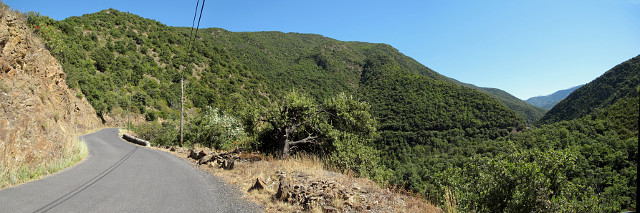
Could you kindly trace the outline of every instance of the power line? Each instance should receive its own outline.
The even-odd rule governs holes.
[[[196,33],[194,37],[194,41],[197,36],[197,34],[199,27],[200,21],[202,16],[202,12],[204,7],[204,4],[206,0],[203,0],[203,4],[201,6],[200,14],[198,19],[198,23],[196,29]]]
[[[195,20],[197,15],[197,11],[199,4],[199,0],[198,0],[195,8],[193,22],[192,20],[192,25],[191,29],[190,36],[191,37],[193,30],[193,28],[195,24]]]
[[[193,55],[193,50],[192,41],[195,41],[199,27],[205,2],[207,0],[203,0],[203,1],[202,5],[199,4],[199,0],[197,0],[197,2],[194,13],[194,17],[192,22],[192,26],[190,32],[188,47],[187,51],[190,51]],[[180,142],[179,144],[181,148],[183,145],[183,137],[184,109],[184,76],[182,72],[181,74],[181,107],[180,118],[181,116],[180,125]],[[199,5],[200,5],[200,14],[199,16],[195,34],[192,39],[193,28],[197,14],[197,10]]]
[[[188,46],[188,50],[190,50],[191,46],[191,38],[193,34],[193,29],[195,25],[195,21],[197,16],[198,9],[197,11],[199,4],[199,0],[198,0],[195,8],[194,15],[192,23],[192,26],[190,32]],[[198,22],[198,27],[199,25],[200,19]],[[196,33],[197,35],[197,30]],[[204,5],[204,2],[203,3]]]
[[[189,51],[193,51],[193,46],[191,45],[195,40],[197,36],[197,33],[199,29],[199,26],[201,19],[204,6],[206,0],[203,0],[203,2],[201,6],[195,33],[195,36],[193,33],[193,28],[197,14],[197,8],[199,4],[199,0],[197,2],[197,3],[195,11],[194,16],[192,23],[192,26],[190,32],[188,47]]]

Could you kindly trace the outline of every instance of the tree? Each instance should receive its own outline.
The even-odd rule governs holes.
[[[105,72],[111,69],[111,65],[112,65],[115,58],[114,54],[106,48],[102,47],[103,48],[99,48],[95,49],[93,53],[91,53],[91,58],[96,62],[95,64],[96,68],[102,72]]]
[[[269,111],[265,121],[271,125],[271,129],[267,130],[264,136],[263,148],[272,150],[276,148],[279,156],[282,158],[288,158],[291,147],[307,143],[312,144],[321,144],[320,138],[321,134],[320,126],[321,120],[319,115],[323,112],[313,100],[296,91],[291,91],[284,99],[282,105]]]
[[[322,146],[323,150],[330,151],[335,151],[337,143],[346,139],[358,143],[367,143],[374,140],[377,124],[369,112],[370,106],[366,103],[357,101],[352,97],[341,94],[327,101],[321,105],[316,104],[313,100],[296,91],[292,91],[286,95],[282,104],[269,112],[266,121],[272,127],[267,129],[263,135],[263,148],[269,150],[277,150],[278,155],[283,158],[288,158],[290,151],[293,147],[300,147],[304,145],[309,145],[317,147]]]

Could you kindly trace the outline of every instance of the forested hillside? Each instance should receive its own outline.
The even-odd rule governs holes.
[[[445,204],[445,195],[454,195],[460,210],[527,212],[547,209],[589,211],[635,208],[635,168],[638,128],[629,121],[637,112],[637,96],[628,95],[603,111],[591,111],[569,121],[527,129],[525,124],[536,121],[544,112],[500,90],[474,87],[440,75],[386,44],[338,41],[318,35],[275,32],[231,32],[216,28],[200,29],[195,40],[189,42],[190,28],[172,27],[131,14],[110,9],[95,13],[58,21],[33,13],[29,14],[29,26],[46,41],[47,46],[63,65],[69,87],[80,89],[102,118],[106,114],[124,115],[130,110],[150,121],[136,126],[138,134],[156,144],[174,145],[178,142],[177,127],[180,104],[180,76],[185,78],[187,116],[185,142],[188,147],[196,143],[220,149],[242,146],[272,153],[290,151],[288,144],[306,144],[290,150],[320,154],[339,169],[350,170],[357,176],[369,177],[382,184],[397,185],[420,194],[437,203]],[[605,82],[612,88],[620,85]]]
[[[485,92],[492,96],[503,103],[509,108],[513,110],[520,115],[526,120],[528,124],[532,124],[541,118],[546,112],[546,110],[521,100],[518,98],[502,90],[496,88],[492,88],[478,87],[474,85],[468,84],[461,84],[471,88],[480,90]]]
[[[495,151],[475,155],[459,166],[447,168],[446,172],[440,173],[437,179],[442,179],[443,191],[448,185],[464,207],[459,208],[469,210],[482,210],[490,212],[530,212],[546,210],[553,212],[618,212],[636,209],[638,142],[638,90],[632,96],[620,99],[611,105],[581,118],[542,126],[491,141],[486,143],[503,146]]]
[[[557,91],[549,95],[543,96],[538,96],[527,99],[526,102],[530,103],[531,104],[544,109],[549,110],[559,102],[565,98],[571,93],[582,86],[581,84],[580,86],[576,86],[568,89],[562,90]]]
[[[126,94],[135,95],[137,100],[155,99],[147,104],[137,104],[136,109],[141,113],[147,113],[145,108],[149,107],[149,114],[158,114],[164,117],[174,114],[177,87],[170,87],[179,80],[180,71],[186,72],[188,99],[194,106],[201,107],[206,103],[217,107],[234,108],[238,106],[225,106],[241,102],[260,102],[264,105],[268,95],[295,88],[302,88],[316,98],[322,99],[341,92],[353,93],[357,90],[359,77],[365,58],[373,52],[390,56],[406,70],[436,79],[458,83],[431,70],[387,45],[356,42],[342,42],[318,35],[274,32],[247,32],[235,33],[216,28],[200,29],[198,38],[192,43],[194,51],[189,50],[188,28],[169,27],[154,21],[111,9],[78,17],[73,17],[58,22],[32,13],[31,23],[38,33],[48,38],[48,44],[62,61],[64,69],[79,75],[71,75],[69,84],[73,87],[80,87],[99,113],[106,113],[118,108],[124,108]],[[542,116],[516,105],[527,104],[514,97],[508,97],[489,92],[532,122]],[[104,81],[110,82],[97,88],[83,88],[83,85],[97,85],[92,82],[85,84],[81,82]],[[208,97],[204,100],[202,96],[210,96],[212,92],[233,94]],[[159,98],[156,90],[168,91]],[[104,91],[105,95],[97,95],[98,91]],[[143,86],[144,90],[132,91]],[[95,70],[99,71],[98,75],[92,74]],[[159,84],[151,83],[152,78]],[[231,98],[238,101],[225,101]]]
[[[601,76],[589,83],[574,91],[550,110],[539,122],[545,124],[561,121],[571,120],[582,117],[591,113],[595,110],[605,108],[613,104],[620,99],[633,96],[640,81],[640,55],[614,67]]]
[[[438,173],[442,190],[451,190],[464,206],[459,209],[495,212],[532,212],[544,209],[552,211],[601,212],[617,212],[636,209],[637,190],[638,127],[640,85],[638,81],[638,57],[634,57],[608,71],[592,82],[576,90],[547,114],[551,120],[541,120],[549,123],[514,134],[492,140],[486,140],[480,147],[496,147],[492,149],[479,149],[468,157],[463,157],[465,163],[449,167],[442,173]],[[558,111],[568,113],[558,115]]]

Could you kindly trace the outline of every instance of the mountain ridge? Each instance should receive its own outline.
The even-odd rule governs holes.
[[[557,91],[551,94],[532,97],[524,101],[533,105],[544,109],[549,110],[559,102],[563,99],[565,98],[572,92],[584,85],[585,84],[583,84],[566,89]]]
[[[615,66],[607,71],[599,77],[574,91],[557,104],[538,121],[539,124],[547,124],[565,120],[571,120],[585,116],[593,112],[597,109],[603,109],[613,104],[620,99],[628,97],[637,97],[637,90],[640,80],[640,54],[630,59]]]
[[[412,58],[402,54],[390,45],[386,44],[351,41],[340,41],[317,34],[287,33],[276,31],[250,32],[232,32],[219,28],[208,28],[198,31],[203,35],[211,35],[216,38],[214,46],[225,49],[216,51],[224,51],[227,56],[234,55],[235,60],[242,65],[265,71],[263,76],[270,79],[285,80],[281,78],[288,74],[281,68],[286,67],[290,70],[295,69],[279,60],[273,60],[269,58],[278,58],[293,61],[302,66],[307,66],[297,62],[307,63],[312,62],[325,71],[324,76],[332,77],[332,82],[337,82],[346,78],[348,83],[340,85],[329,83],[330,87],[316,83],[307,85],[311,90],[324,89],[335,87],[341,90],[355,91],[354,86],[357,82],[356,75],[348,76],[332,76],[326,74],[335,74],[337,70],[351,70],[357,72],[356,68],[362,63],[363,57],[359,52],[368,51],[372,48],[377,49],[388,49],[384,51],[402,64],[401,65],[415,73],[427,76],[439,80],[447,81],[466,86],[486,92],[503,103],[526,119],[529,124],[542,117],[542,111],[509,94],[492,92],[491,90],[462,83],[442,75],[419,63]],[[79,20],[91,17],[102,17],[116,21],[114,29],[108,30],[118,36],[125,36],[133,38],[137,46],[145,48],[144,39],[132,34],[138,34],[116,29],[125,21],[115,17],[123,16],[129,16],[128,19],[138,23],[144,23],[151,27],[144,27],[135,31],[158,27],[170,29],[174,29],[183,36],[187,36],[188,27],[170,27],[158,22],[135,15],[118,11],[113,9],[98,12],[77,17],[70,17],[60,22],[61,31],[74,33],[70,25],[84,24]],[[205,47],[200,44],[194,44],[197,52],[201,54],[207,53],[197,48]],[[335,57],[348,57],[350,61],[338,62]],[[312,94],[317,98],[327,98],[327,94]],[[170,43],[176,42],[178,38],[172,38],[164,41]],[[247,42],[243,45],[236,46],[237,42]],[[118,15],[111,18],[107,17],[111,13]],[[269,48],[269,47],[285,46],[288,48]],[[180,61],[187,58],[179,56]],[[174,52],[173,48],[169,48],[169,52]],[[159,53],[168,52],[162,49]],[[151,48],[154,52],[159,50]],[[169,57],[163,61],[168,62]],[[99,67],[105,67],[98,63]],[[337,74],[345,74],[338,71]],[[159,64],[160,61],[154,58]],[[230,45],[235,47],[230,49]],[[358,47],[369,46],[362,48]]]

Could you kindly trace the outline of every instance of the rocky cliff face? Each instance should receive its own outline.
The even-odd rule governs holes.
[[[0,153],[0,166],[4,173],[13,165],[38,165],[45,161],[50,161],[59,157],[69,143],[74,141],[74,135],[89,129],[98,128],[101,124],[94,110],[84,98],[75,91],[68,88],[65,81],[66,76],[60,65],[39,40],[26,25],[24,15],[7,9],[5,5],[0,5]]]

